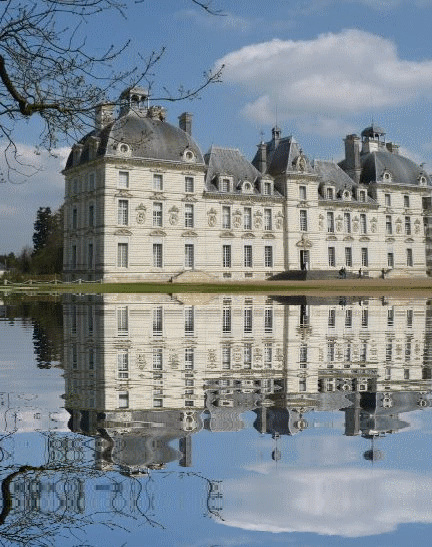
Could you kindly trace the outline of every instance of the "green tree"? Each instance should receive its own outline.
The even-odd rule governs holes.
[[[63,252],[63,207],[53,213],[49,207],[42,207],[38,209],[35,223],[33,236],[34,250],[32,254],[31,268],[31,272],[35,274],[58,274],[62,272]]]

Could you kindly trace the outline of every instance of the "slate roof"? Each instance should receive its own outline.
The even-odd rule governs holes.
[[[335,187],[337,192],[347,187],[352,192],[353,188],[357,187],[357,186],[350,176],[334,162],[329,160],[314,160],[313,165],[314,169],[321,178],[323,182],[327,182],[332,183]]]
[[[266,173],[274,177],[278,175],[297,170],[293,166],[295,160],[301,155],[301,150],[296,140],[291,136],[275,141],[273,140],[266,143],[267,149],[267,169]],[[253,166],[258,166],[259,158],[259,152],[258,150],[252,162]],[[306,157],[306,166],[305,173],[312,172],[312,168]]]
[[[398,154],[394,154],[384,149],[366,154],[361,154],[360,158],[362,167],[361,178],[361,182],[367,184],[378,180],[382,180],[383,171],[388,171],[392,176],[392,182],[396,184],[419,185],[419,177],[422,175],[426,177],[427,185],[432,185],[430,177],[425,173],[421,167],[411,160]]]

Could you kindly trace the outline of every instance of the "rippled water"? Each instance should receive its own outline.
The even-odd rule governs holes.
[[[47,296],[29,299],[6,296],[0,302],[0,451],[1,489],[0,540],[4,545],[173,546],[368,545],[429,545],[432,519],[432,466],[431,462],[432,306],[427,299],[271,297],[256,295],[117,295]]]

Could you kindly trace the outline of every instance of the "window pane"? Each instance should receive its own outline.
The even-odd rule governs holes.
[[[156,202],[154,203],[153,204],[153,226],[157,227],[161,227],[162,225],[162,203]]]
[[[162,244],[153,244],[153,266],[158,268],[162,267]]]
[[[273,267],[273,247],[271,246],[265,246],[265,263],[265,267]]]
[[[194,245],[192,244],[185,244],[185,267],[189,268],[193,268],[194,266]]]
[[[118,249],[117,266],[123,268],[127,268],[128,266],[128,243],[118,243]]]
[[[231,227],[231,210],[229,206],[223,206],[222,209],[222,228],[226,229],[230,229]]]
[[[185,177],[185,192],[194,192],[194,178],[192,177]]]
[[[252,257],[252,246],[250,245],[245,245],[244,248],[244,267],[246,267],[250,268],[253,266]]]
[[[248,207],[245,207],[244,210],[244,229],[249,230],[253,229],[252,228],[252,209]]]
[[[227,267],[227,268],[231,267],[231,245],[223,245],[223,267]]]
[[[189,227],[190,228],[194,227],[194,209],[192,204],[185,204],[185,227]]]
[[[118,187],[121,188],[128,188],[129,186],[129,172],[125,171],[119,171],[118,182]]]
[[[159,191],[163,190],[163,176],[160,174],[154,174],[153,177],[153,189],[155,190],[159,190]]]
[[[119,200],[118,203],[118,224],[121,225],[128,225],[128,204],[129,206],[128,200]]]

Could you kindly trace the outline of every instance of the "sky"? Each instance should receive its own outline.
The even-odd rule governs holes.
[[[153,71],[151,96],[168,110],[167,121],[176,125],[178,116],[185,110],[194,114],[192,134],[204,153],[212,144],[240,149],[251,160],[259,140],[269,140],[272,127],[277,123],[285,136],[293,135],[309,158],[341,160],[343,156],[343,138],[349,133],[359,133],[373,121],[387,130],[387,140],[400,144],[402,153],[419,163],[424,162],[426,171],[432,172],[432,139],[429,122],[432,105],[432,43],[430,39],[432,0],[276,0],[269,2],[254,0],[213,0],[212,6],[224,14],[219,16],[209,15],[190,0],[164,0],[137,3],[127,0],[126,18],[115,12],[105,13],[88,20],[81,30],[91,51],[99,52],[113,41],[118,44],[131,40],[129,47],[117,62],[116,68],[140,66],[151,51],[167,48]],[[18,251],[31,242],[36,211],[41,206],[59,207],[63,199],[63,182],[61,173],[70,143],[60,141],[54,158],[45,153],[33,154],[38,132],[38,120],[32,119],[17,128],[17,138],[23,157],[38,167],[32,177],[13,177],[0,185],[0,253]],[[218,68],[223,64],[222,82],[206,88],[197,100],[174,103],[160,101],[155,98],[165,96],[164,87],[173,92],[181,86],[189,88],[199,84],[205,71]],[[111,98],[116,100],[121,90],[113,88]]]

